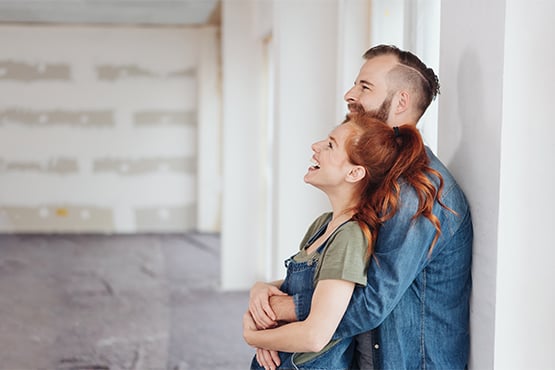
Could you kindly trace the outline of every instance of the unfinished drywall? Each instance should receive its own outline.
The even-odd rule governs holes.
[[[131,232],[182,231],[196,228],[197,190],[197,151],[198,111],[197,78],[200,44],[199,32],[205,32],[197,28],[70,27],[5,25],[0,27],[0,186],[0,232]]]

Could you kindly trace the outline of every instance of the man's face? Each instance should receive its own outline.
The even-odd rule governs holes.
[[[363,110],[371,114],[376,118],[388,123],[393,95],[389,94],[387,80],[387,73],[398,63],[394,55],[381,55],[370,59],[365,62],[361,68],[354,85],[345,95],[344,98],[347,103],[350,112],[354,112]]]

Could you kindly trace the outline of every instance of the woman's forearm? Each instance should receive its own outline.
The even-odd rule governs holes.
[[[287,352],[316,352],[320,350],[312,338],[319,336],[314,331],[314,329],[305,321],[287,324],[273,329],[251,331],[245,335],[245,339],[248,344],[255,347]]]
[[[287,352],[318,352],[329,342],[343,315],[350,300],[354,287],[354,283],[342,280],[323,280],[318,283],[313,296],[312,307],[309,315],[305,321],[290,323],[274,329],[256,330],[247,324],[245,325],[244,336],[248,344],[255,347]]]

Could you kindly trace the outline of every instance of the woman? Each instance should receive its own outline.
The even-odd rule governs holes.
[[[380,225],[396,213],[400,178],[411,183],[421,196],[420,206],[415,216],[424,215],[435,225],[438,237],[440,230],[439,222],[432,212],[433,201],[440,196],[443,183],[440,175],[428,167],[428,160],[420,134],[412,125],[391,128],[384,123],[361,113],[352,115],[330,133],[329,137],[312,145],[313,163],[304,178],[306,182],[322,190],[328,197],[333,210],[318,217],[309,228],[300,246],[300,251],[286,261],[287,271],[285,280],[274,282],[275,287],[290,295],[309,289],[314,289],[310,313],[306,320],[264,330],[258,330],[249,312],[244,315],[244,337],[247,343],[257,348],[279,351],[279,369],[349,369],[353,358],[353,338],[330,340],[346,309],[356,285],[366,285],[366,269]],[[439,180],[440,185],[437,193],[428,175],[435,175]],[[255,358],[252,362],[252,368],[260,368]]]

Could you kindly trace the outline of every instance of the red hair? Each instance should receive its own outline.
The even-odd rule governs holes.
[[[414,125],[404,125],[393,129],[383,122],[363,113],[349,115],[344,124],[350,124],[354,128],[348,140],[346,148],[349,159],[353,164],[363,166],[367,175],[360,181],[358,202],[353,219],[358,221],[368,241],[368,257],[372,254],[374,246],[380,226],[395,215],[399,207],[400,187],[400,181],[404,181],[415,190],[419,201],[418,208],[412,219],[424,216],[434,225],[436,233],[430,247],[431,252],[441,233],[441,226],[438,219],[432,212],[435,201],[447,209],[440,199],[443,186],[443,179],[440,173],[429,167],[429,161],[421,135]],[[439,184],[437,188],[430,178],[435,177]]]

